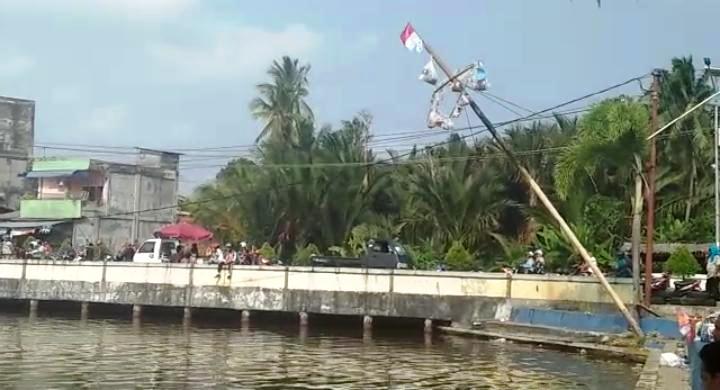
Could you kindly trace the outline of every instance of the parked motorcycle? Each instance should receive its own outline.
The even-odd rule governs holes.
[[[671,274],[663,273],[662,275],[652,278],[651,287],[651,302],[654,304],[663,304],[668,303],[686,305],[714,305],[715,301],[709,292],[703,291],[700,279],[692,279],[673,282],[675,287],[669,290]]]

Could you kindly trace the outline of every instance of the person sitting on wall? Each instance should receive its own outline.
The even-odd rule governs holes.
[[[616,255],[615,268],[615,276],[617,277],[628,278],[632,277],[632,262],[625,251],[619,249]]]
[[[231,275],[232,265],[237,262],[237,253],[234,249],[232,245],[233,244],[228,243],[227,245],[226,243],[225,254],[225,262],[229,269]]]
[[[2,257],[5,259],[11,258],[14,252],[13,244],[12,243],[11,239],[7,238],[5,238],[2,243],[1,254],[2,252]]]
[[[537,249],[534,253],[533,273],[538,274],[544,274],[545,265],[545,261],[543,252],[541,249]]]
[[[199,250],[198,245],[197,243],[193,243],[190,249],[190,257],[192,261],[195,261],[199,256]]]
[[[526,259],[521,265],[519,268],[519,273],[526,274],[532,273],[535,265],[535,255],[533,251],[529,251],[527,255]]]
[[[185,250],[183,245],[179,244],[178,244],[175,249],[175,253],[173,255],[172,253],[171,262],[176,263],[178,263],[182,262],[182,258],[184,251]]]
[[[220,279],[223,268],[227,268],[229,273],[228,278],[229,279],[231,278],[232,268],[232,263],[230,262],[234,260],[231,255],[232,251],[230,244],[226,244],[227,248],[225,251],[218,245],[215,251],[215,259],[218,264],[218,268],[216,278]]]

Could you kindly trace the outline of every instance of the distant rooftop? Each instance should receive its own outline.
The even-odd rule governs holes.
[[[162,150],[149,148],[141,147],[134,147],[139,151],[144,151],[156,153],[172,154],[173,155],[180,156],[184,154],[173,151]]]
[[[17,102],[31,103],[35,103],[35,101],[33,100],[21,98],[11,97],[4,96],[0,96],[0,101]]]

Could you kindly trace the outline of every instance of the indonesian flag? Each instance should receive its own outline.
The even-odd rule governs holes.
[[[401,40],[403,44],[407,49],[412,50],[419,52],[423,52],[423,42],[419,35],[415,31],[412,25],[409,22],[405,27],[400,36]]]

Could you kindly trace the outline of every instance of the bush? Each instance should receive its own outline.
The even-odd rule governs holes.
[[[667,261],[664,266],[665,271],[673,275],[682,277],[684,279],[695,274],[700,271],[699,264],[695,258],[685,246],[682,246],[675,250]]]
[[[307,266],[311,265],[311,257],[314,255],[319,255],[321,254],[319,250],[315,244],[309,243],[304,247],[297,250],[293,259],[293,265],[303,266]]]
[[[474,268],[474,260],[472,255],[465,248],[461,242],[455,240],[446,255],[445,259],[448,270],[455,271],[472,271]]]
[[[350,237],[347,242],[346,248],[350,250],[345,253],[352,257],[360,256],[365,252],[368,241],[372,239],[388,239],[387,234],[383,230],[383,229],[375,225],[367,224],[362,224],[354,227],[351,231]]]
[[[267,242],[265,242],[259,250],[259,254],[264,258],[268,260],[274,260],[276,256],[276,253],[274,248]]]
[[[422,270],[435,270],[437,267],[442,255],[438,255],[432,248],[427,245],[423,245],[419,246],[415,246],[408,248],[410,256],[411,262],[410,266],[415,269]]]

